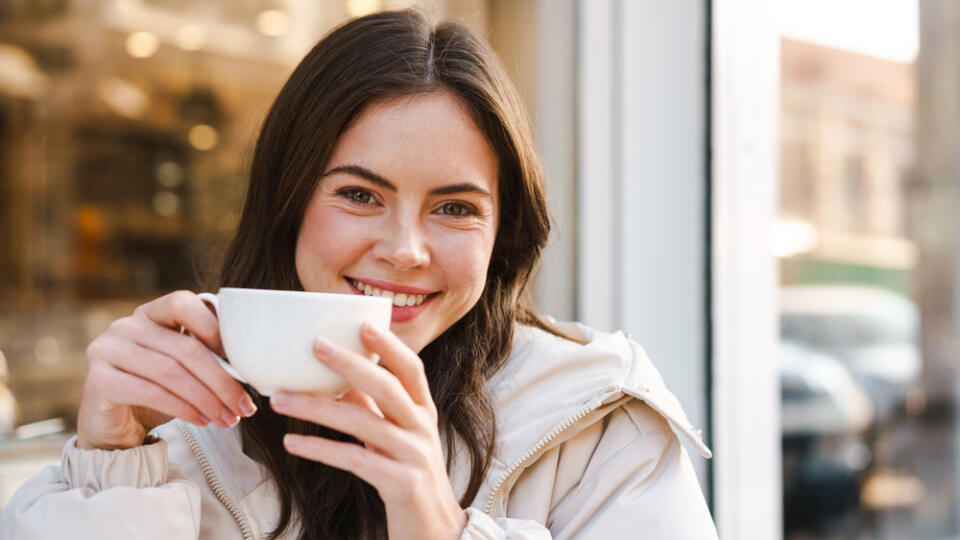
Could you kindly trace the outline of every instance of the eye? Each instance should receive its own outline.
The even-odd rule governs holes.
[[[440,210],[442,214],[455,217],[469,215],[475,213],[465,204],[457,202],[444,203]]]
[[[348,188],[338,192],[338,194],[353,202],[363,205],[369,204],[373,202],[373,195],[367,190],[356,188]]]

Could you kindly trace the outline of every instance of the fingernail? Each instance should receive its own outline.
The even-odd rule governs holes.
[[[253,416],[257,412],[257,408],[249,395],[244,395],[239,402],[238,406],[242,413],[244,417],[249,417]]]
[[[201,415],[200,420],[203,426],[205,426],[212,422],[211,421],[211,420],[205,416]]]
[[[316,353],[320,355],[327,356],[331,355],[334,351],[334,347],[330,342],[325,339],[321,337],[317,337],[314,343],[314,349]]]
[[[283,442],[285,446],[292,447],[298,446],[302,441],[302,437],[298,435],[292,434],[286,434],[284,437]]]
[[[363,322],[363,330],[371,337],[379,337],[382,332],[378,327],[369,322]]]
[[[236,425],[240,421],[240,417],[235,415],[227,409],[223,409],[221,413],[221,419],[228,427],[232,427]]]

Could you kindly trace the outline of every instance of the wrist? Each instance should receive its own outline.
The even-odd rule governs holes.
[[[124,450],[147,445],[153,444],[161,440],[155,433],[151,432],[144,435],[136,435],[115,440],[108,441],[104,440],[91,440],[85,437],[82,433],[78,433],[75,445],[78,449],[91,450],[95,449],[108,450]]]
[[[466,527],[468,520],[468,516],[466,511],[458,506],[458,511],[455,515],[455,524],[454,529],[456,532],[450,539],[455,540],[461,537],[463,532]]]
[[[447,510],[445,513],[446,519],[440,522],[445,523],[444,530],[447,532],[437,536],[455,540],[460,538],[468,522],[468,513],[461,507],[457,501],[453,500],[450,505],[447,505]]]

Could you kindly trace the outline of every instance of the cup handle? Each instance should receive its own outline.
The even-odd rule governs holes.
[[[222,368],[233,378],[245,384],[249,384],[226,360],[215,353],[211,352],[211,353]],[[207,292],[202,292],[197,295],[199,299],[208,303],[214,308],[215,313],[219,318],[219,299],[217,295]]]

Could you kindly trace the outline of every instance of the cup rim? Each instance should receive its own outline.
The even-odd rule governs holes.
[[[262,294],[278,296],[297,297],[302,298],[305,296],[315,298],[326,298],[330,300],[353,302],[354,301],[383,301],[392,303],[389,299],[385,297],[361,295],[356,294],[306,291],[249,288],[233,287],[222,287],[218,290],[217,295],[223,292],[246,294]]]

